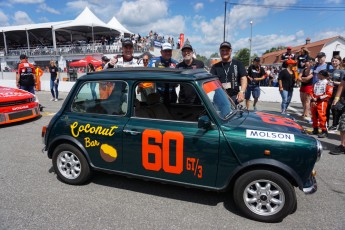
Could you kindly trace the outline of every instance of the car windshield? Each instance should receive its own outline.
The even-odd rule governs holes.
[[[232,102],[230,98],[227,94],[223,89],[221,84],[219,80],[214,80],[209,82],[205,82],[203,85],[203,89],[204,91],[207,95],[215,110],[220,118],[224,120],[228,119],[233,113],[235,109]]]

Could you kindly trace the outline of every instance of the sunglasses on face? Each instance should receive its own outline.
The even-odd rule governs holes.
[[[147,59],[143,59],[144,63],[146,61],[150,61]]]

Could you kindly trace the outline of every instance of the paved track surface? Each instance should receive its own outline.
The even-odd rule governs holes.
[[[298,208],[296,212],[289,216],[280,223],[271,224],[261,223],[247,219],[239,214],[230,198],[230,193],[218,193],[180,187],[101,173],[96,173],[88,184],[81,186],[72,186],[64,184],[57,179],[52,167],[52,162],[40,151],[43,147],[40,135],[42,126],[48,124],[52,116],[61,106],[66,95],[61,93],[59,102],[50,102],[50,92],[38,92],[39,99],[45,107],[42,118],[31,121],[0,127],[0,229],[144,229],[318,229],[345,229],[345,155],[335,156],[331,155],[325,150],[322,159],[316,166],[319,189],[315,194],[307,196],[297,189]],[[327,150],[339,144],[339,133],[334,133],[322,141]],[[280,103],[258,103],[258,110],[279,111]],[[306,127],[311,127],[306,122],[298,121]],[[292,116],[298,117],[294,111],[290,110]],[[294,108],[300,111],[300,107],[297,103]]]

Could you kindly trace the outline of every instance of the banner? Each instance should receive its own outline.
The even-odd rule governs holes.
[[[180,35],[180,48],[182,48],[184,43],[184,35],[182,32]]]

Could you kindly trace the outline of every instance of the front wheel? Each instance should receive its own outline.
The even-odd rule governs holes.
[[[270,222],[276,222],[280,221],[293,212],[297,202],[296,195],[293,187],[290,182],[280,175],[274,172],[265,170],[254,170],[241,175],[236,181],[234,187],[234,201],[238,208],[248,217],[257,221]]]
[[[68,184],[78,185],[82,184],[88,180],[91,176],[91,172],[90,167],[86,159],[79,149],[69,144],[61,144],[54,149],[52,160],[53,166],[55,172],[62,181]]]

